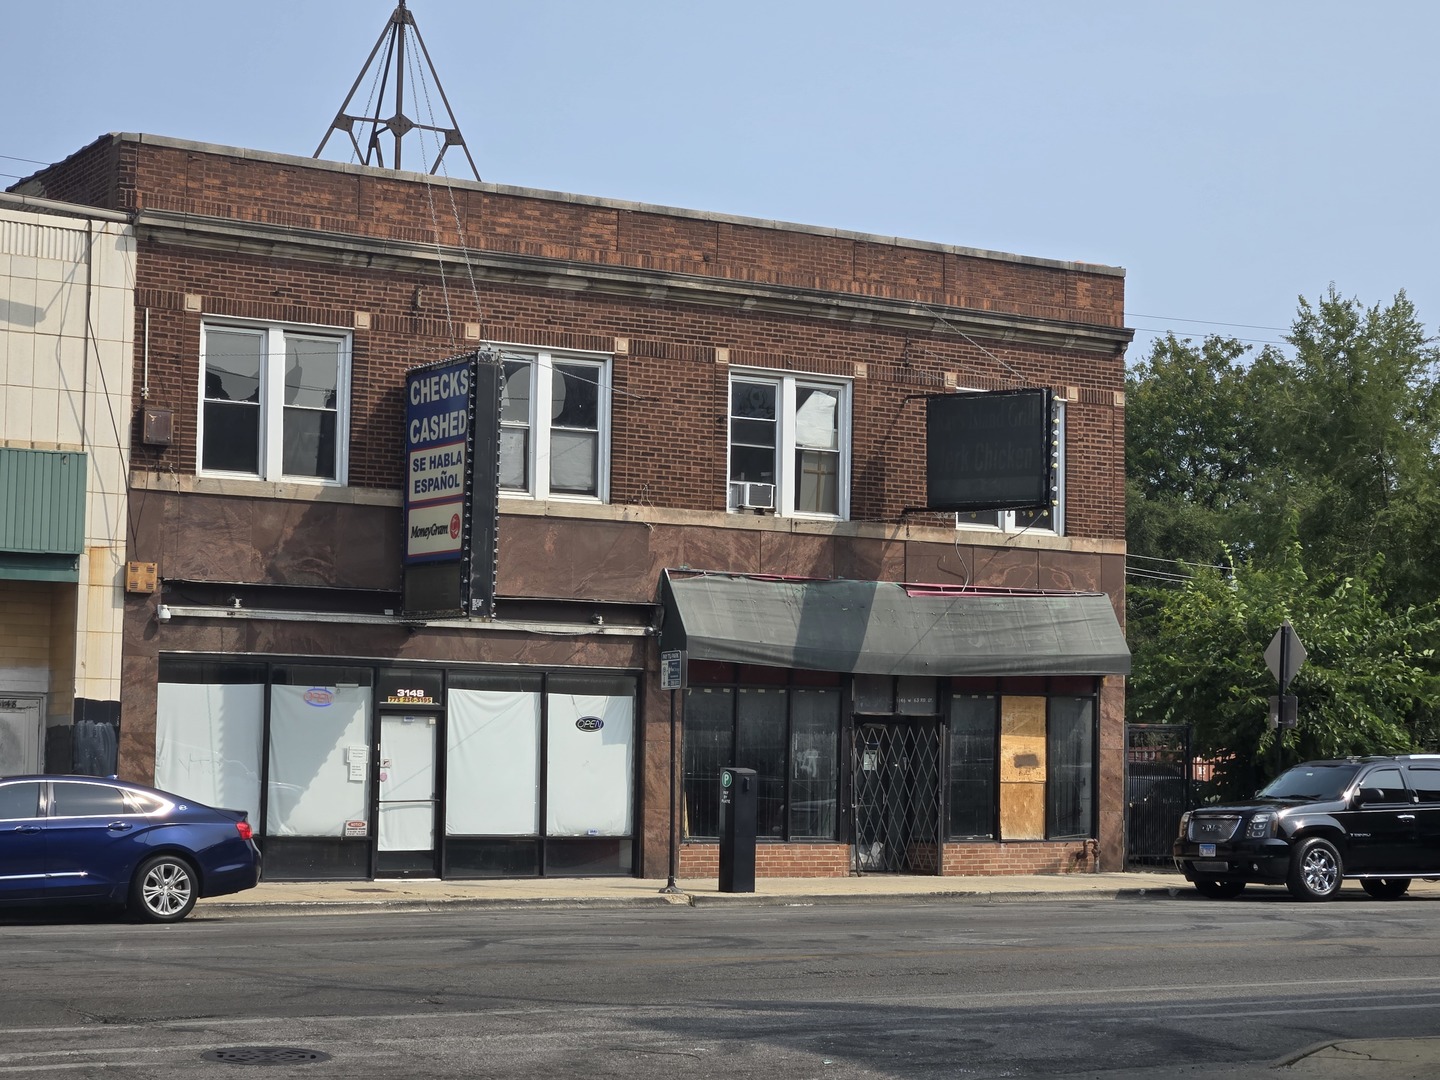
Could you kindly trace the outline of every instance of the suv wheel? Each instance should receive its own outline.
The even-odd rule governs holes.
[[[1361,880],[1362,887],[1367,894],[1375,899],[1388,900],[1397,899],[1406,893],[1412,880],[1408,878],[1374,878]]]
[[[1202,896],[1212,899],[1229,899],[1237,896],[1246,888],[1246,883],[1242,881],[1233,881],[1208,878],[1198,878],[1193,881],[1195,888]]]
[[[1338,892],[1343,878],[1342,862],[1338,851],[1334,845],[1327,840],[1319,837],[1313,837],[1302,842],[1294,852],[1287,882],[1288,889],[1295,898],[1310,901],[1328,900]]]

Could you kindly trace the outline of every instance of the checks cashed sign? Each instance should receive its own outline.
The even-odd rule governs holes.
[[[408,373],[406,388],[406,562],[458,559],[463,550],[467,445],[469,436],[472,360],[468,356],[447,365]]]
[[[498,524],[498,448],[501,383],[499,359],[491,352],[476,352],[407,371],[405,386],[404,608],[405,614],[493,616],[496,536]]]

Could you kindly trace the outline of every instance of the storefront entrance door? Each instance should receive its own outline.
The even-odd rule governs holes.
[[[940,813],[939,789],[942,739],[938,722],[932,718],[896,718],[890,720],[855,723],[852,758],[855,819],[856,867],[858,871],[915,874],[938,874]]]
[[[380,736],[377,876],[436,876],[436,716],[382,712]]]

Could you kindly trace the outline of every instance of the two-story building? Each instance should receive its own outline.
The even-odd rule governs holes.
[[[757,771],[758,874],[1058,872],[1121,864],[1123,821],[1124,530],[1123,271],[1113,268],[414,174],[131,134],[112,134],[15,186],[16,193],[122,214],[136,236],[127,559],[158,571],[155,591],[127,594],[118,765],[123,775],[252,813],[271,878],[635,874],[664,878],[676,834],[682,878],[715,873],[720,767]],[[473,353],[498,388],[493,410],[471,410],[494,460],[465,491],[493,566],[493,594],[465,611],[421,611],[406,593],[417,535],[464,543],[460,513],[407,531],[416,470],[439,488],[452,481],[446,454],[418,464],[405,417],[431,389],[407,392],[407,371]],[[958,513],[927,512],[927,399],[937,394],[1048,388],[1055,473],[1043,507]],[[684,651],[684,689],[662,688],[660,652]]]

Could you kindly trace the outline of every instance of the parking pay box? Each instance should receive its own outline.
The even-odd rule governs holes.
[[[719,892],[753,893],[755,889],[755,866],[757,795],[758,784],[755,770],[740,768],[726,768],[721,770],[720,805]]]

